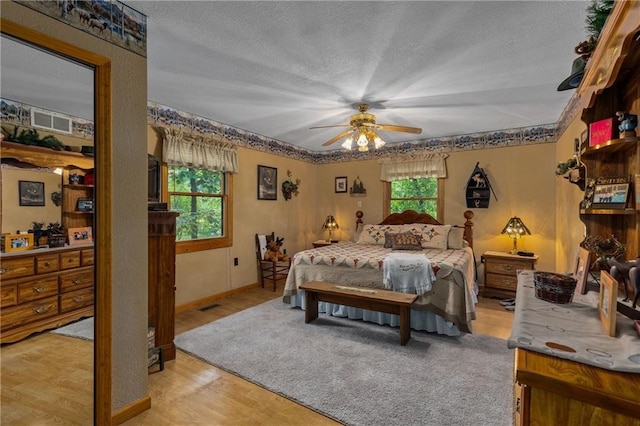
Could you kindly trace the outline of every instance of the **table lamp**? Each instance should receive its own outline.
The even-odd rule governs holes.
[[[328,229],[329,231],[329,237],[326,242],[332,242],[332,231],[335,229],[339,229],[339,226],[336,221],[334,216],[332,215],[328,215],[325,220],[322,226],[323,229]]]
[[[506,234],[513,239],[513,248],[510,254],[517,254],[518,251],[517,246],[517,240],[523,235],[531,235],[531,232],[529,230],[519,217],[511,217],[501,233],[502,234]]]

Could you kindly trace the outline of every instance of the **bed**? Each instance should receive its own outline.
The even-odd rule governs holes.
[[[475,309],[478,291],[473,247],[472,226],[473,211],[466,211],[464,226],[443,225],[430,215],[409,210],[404,212],[392,214],[380,223],[373,225],[363,225],[361,219],[361,212],[356,213],[358,234],[351,241],[338,243],[302,251],[294,255],[283,293],[283,300],[293,307],[305,309],[306,305],[304,291],[299,289],[300,284],[313,281],[333,282],[338,284],[371,288],[389,289],[383,274],[390,257],[399,252],[397,243],[390,246],[390,240],[397,235],[409,232],[419,237],[420,245],[415,251],[402,251],[402,253],[422,254],[428,259],[435,275],[429,290],[419,295],[411,310],[411,328],[451,336],[472,332],[472,321],[476,318]],[[339,305],[321,302],[318,311],[334,316],[345,317],[394,326],[399,326],[399,316]]]

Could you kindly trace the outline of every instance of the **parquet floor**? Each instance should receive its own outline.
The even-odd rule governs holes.
[[[152,401],[151,409],[128,421],[124,425],[313,425],[337,425],[334,421],[305,407],[178,351],[176,360],[167,362],[164,371],[149,375],[149,391]],[[1,395],[1,410],[0,425],[47,425],[51,424],[88,425],[92,423],[92,343],[49,333],[41,333],[18,343],[2,346],[0,371]],[[280,296],[284,284],[280,283],[276,292],[257,287],[217,301],[214,307],[203,310],[194,309],[176,314],[176,334],[180,333]],[[474,332],[506,339],[510,333],[513,314],[499,305],[498,300],[481,298],[477,308],[477,319],[474,323]]]

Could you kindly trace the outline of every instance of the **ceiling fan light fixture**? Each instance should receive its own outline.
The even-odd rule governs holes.
[[[386,143],[376,134],[374,138],[374,145],[376,149],[379,149]]]
[[[342,145],[342,147],[348,150],[352,150],[353,137],[351,136],[349,136]]]
[[[369,143],[369,141],[365,132],[366,131],[360,130],[359,129],[359,134],[357,140],[357,145],[360,147],[366,147]]]

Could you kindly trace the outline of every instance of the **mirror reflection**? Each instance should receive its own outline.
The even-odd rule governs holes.
[[[0,327],[2,388],[1,424],[41,422],[44,417],[48,421],[89,425],[93,420],[93,325],[95,273],[93,244],[95,224],[93,212],[94,194],[94,141],[93,132],[94,110],[93,69],[2,35],[1,45],[1,124],[2,130],[1,159],[2,227],[1,280],[2,298]]]

